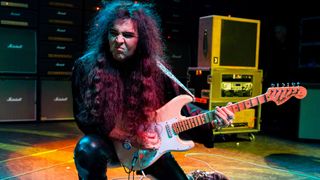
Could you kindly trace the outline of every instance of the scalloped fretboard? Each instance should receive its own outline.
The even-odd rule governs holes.
[[[226,106],[224,106],[234,113],[237,112],[254,107],[267,102],[269,101],[273,101],[278,105],[279,105],[285,102],[290,98],[294,96],[295,96],[300,99],[304,97],[306,94],[306,90],[304,87],[300,86],[301,87],[277,87],[269,88],[267,92],[264,94],[245,100]],[[176,134],[207,123],[211,122],[215,120],[214,118],[215,110],[211,111],[210,111],[198,115],[181,120],[178,122],[172,124],[172,127]]]

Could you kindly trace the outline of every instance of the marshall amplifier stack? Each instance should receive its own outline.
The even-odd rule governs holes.
[[[204,109],[213,110],[218,106],[224,106],[229,102],[237,102],[251,98],[260,95],[262,90],[262,70],[258,69],[259,44],[260,30],[260,21],[258,20],[240,18],[225,16],[212,15],[210,16],[200,17],[199,21],[198,52],[198,67],[188,67],[188,87],[194,94],[196,98],[196,104]],[[261,106],[236,112],[232,127],[223,128],[214,132],[214,134],[252,132],[256,132],[260,130],[260,122]],[[255,137],[251,134],[250,139]]]
[[[82,15],[83,1],[79,0],[42,0],[39,4],[40,8],[39,25],[39,56],[38,69],[40,77],[39,80],[39,95],[40,99],[38,108],[39,112],[40,120],[44,121],[51,120],[71,120],[73,119],[71,86],[70,77],[74,61],[81,55],[83,42],[82,39]]]
[[[37,69],[36,65],[37,63],[37,20],[37,1],[13,0],[9,0],[7,1],[0,1],[0,122],[15,121],[35,121],[37,113],[36,106],[37,96],[36,83],[37,75],[36,77]]]
[[[0,0],[0,107],[0,122],[17,121],[60,120],[68,120],[73,119],[72,108],[72,100],[70,80],[71,71],[75,60],[82,54],[83,34],[83,0]]]
[[[42,76],[53,75],[63,75],[67,76],[71,74],[71,70],[75,59],[79,57],[82,49],[81,45],[82,43],[81,39],[82,25],[82,15],[82,1],[78,0],[41,0],[39,4],[40,5],[39,28],[39,62],[38,66],[39,72]]]

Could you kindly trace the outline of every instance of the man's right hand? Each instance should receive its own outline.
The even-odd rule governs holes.
[[[141,124],[138,129],[136,139],[137,137],[136,142],[138,146],[139,147],[143,149],[159,149],[161,144],[160,136],[159,135],[157,131],[155,126],[151,124]],[[136,145],[134,144],[133,144],[134,146]]]

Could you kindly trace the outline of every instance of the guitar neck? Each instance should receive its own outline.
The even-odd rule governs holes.
[[[210,111],[191,117],[189,117],[180,121],[173,123],[172,126],[176,134],[207,123],[214,121],[215,110],[211,111]],[[245,100],[226,106],[225,105],[226,108],[234,113],[237,112],[254,107],[264,103],[268,102],[268,99],[266,95],[267,94],[263,94],[258,96]]]

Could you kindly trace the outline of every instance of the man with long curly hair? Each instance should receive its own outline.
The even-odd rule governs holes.
[[[149,4],[134,3],[129,1],[117,1],[109,3],[105,3],[102,9],[98,12],[93,21],[88,35],[87,48],[83,56],[76,61],[73,69],[72,82],[74,105],[74,115],[78,126],[85,136],[80,139],[75,148],[74,153],[75,162],[78,173],[80,179],[107,179],[106,174],[107,166],[118,166],[122,164],[114,144],[115,142],[122,143],[124,149],[129,151],[133,147],[152,152],[156,152],[160,147],[166,146],[160,137],[160,133],[155,125],[157,117],[156,111],[179,94],[180,89],[176,82],[169,77],[160,66],[169,68],[165,61],[164,48],[160,33],[157,17]],[[170,152],[165,152],[151,164],[138,171],[152,176],[157,179],[164,179],[168,177],[176,180],[187,179],[187,177]],[[182,138],[189,139],[209,147],[213,147],[212,123],[207,123],[179,134]],[[229,125],[234,114],[225,108],[217,108],[214,117],[218,120],[215,124]],[[189,103],[181,109],[184,116],[190,116],[203,111],[199,108]]]

